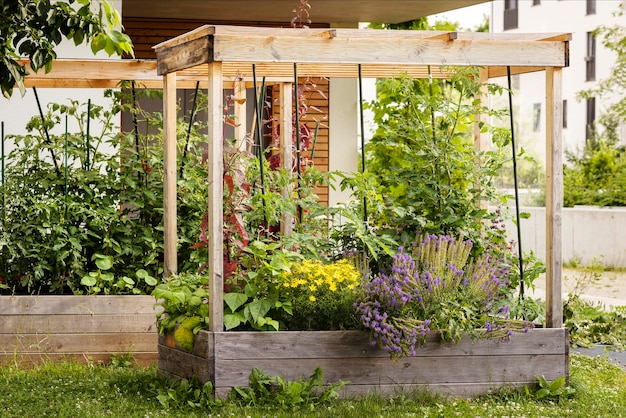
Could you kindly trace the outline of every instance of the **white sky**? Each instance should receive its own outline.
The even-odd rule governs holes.
[[[467,7],[443,13],[430,16],[428,21],[432,24],[437,20],[445,20],[453,22],[459,22],[462,29],[466,30],[473,29],[484,21],[483,15],[490,15],[491,9],[491,2],[489,2]]]

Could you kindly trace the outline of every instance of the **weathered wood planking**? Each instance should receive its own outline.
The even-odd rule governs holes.
[[[29,365],[66,358],[94,361],[106,361],[114,354],[123,354],[132,353],[138,363],[147,365],[155,362],[158,356],[157,345],[156,316],[155,299],[150,296],[99,296],[44,295],[40,296],[0,296],[0,364],[14,363]]]
[[[569,349],[567,331],[563,329],[537,329],[524,333],[514,334],[510,340],[475,340],[464,338],[457,344],[441,343],[437,334],[430,335],[415,357],[405,357],[396,362],[390,361],[388,353],[371,346],[368,333],[360,331],[276,332],[228,332],[210,333],[202,331],[197,335],[193,353],[184,353],[171,338],[160,337],[160,350],[164,350],[159,360],[159,368],[168,374],[187,378],[198,373],[214,373],[213,382],[217,396],[225,396],[231,386],[247,386],[250,372],[255,366],[270,374],[292,379],[309,376],[317,366],[322,368],[327,382],[349,381],[342,395],[373,393],[389,394],[399,390],[424,389],[457,396],[472,396],[503,386],[519,387],[535,381],[539,374],[550,380],[569,374],[568,361]]]

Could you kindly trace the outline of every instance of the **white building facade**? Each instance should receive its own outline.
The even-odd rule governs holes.
[[[567,151],[575,152],[583,147],[587,139],[593,132],[593,122],[597,120],[609,103],[604,102],[599,98],[592,100],[577,100],[577,93],[595,86],[598,81],[608,78],[616,61],[616,56],[614,52],[603,47],[601,40],[593,37],[593,31],[602,25],[607,26],[626,25],[626,14],[619,17],[615,14],[625,4],[624,0],[494,0],[492,4],[491,21],[491,31],[497,33],[503,32],[520,33],[572,33],[572,39],[570,43],[570,67],[563,69],[563,102],[564,146]],[[544,161],[545,115],[545,81],[542,73],[534,73],[512,77],[512,86],[514,90],[514,114],[516,133],[522,145],[535,152],[540,159]],[[626,145],[626,129],[621,128],[621,143]]]

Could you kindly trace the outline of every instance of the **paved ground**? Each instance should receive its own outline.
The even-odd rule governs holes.
[[[596,279],[590,274],[581,269],[564,269],[562,282],[563,298],[565,299],[571,291],[577,291],[584,300],[601,303],[608,307],[626,305],[626,272],[601,272],[600,277]],[[616,364],[626,367],[626,352],[616,352],[600,345],[592,349],[580,348],[572,348],[571,351],[591,356],[606,355]],[[544,277],[540,277],[535,282],[536,288],[533,297],[545,298],[545,281]]]
[[[564,300],[570,292],[575,291],[580,294],[582,299],[602,303],[607,306],[615,306],[626,305],[626,272],[615,272],[611,271],[601,272],[599,278],[595,281],[593,276],[582,269],[564,269],[562,285],[563,296]],[[544,277],[539,277],[535,282],[536,289],[533,295],[533,297],[545,298],[545,281]]]

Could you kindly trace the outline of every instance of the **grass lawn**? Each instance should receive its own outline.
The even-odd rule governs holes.
[[[571,385],[576,391],[570,398],[549,397],[538,401],[535,396],[519,392],[505,391],[473,399],[445,399],[423,393],[399,394],[386,400],[373,396],[364,398],[340,400],[318,405],[284,406],[271,405],[243,406],[228,402],[210,407],[189,404],[188,399],[194,399],[194,387],[185,387],[159,376],[155,367],[147,368],[128,367],[122,360],[107,366],[72,363],[48,364],[27,370],[9,366],[0,368],[0,417],[192,417],[438,417],[626,417],[626,371],[601,357],[594,358],[571,354]],[[163,407],[158,398],[168,399],[168,407]]]

